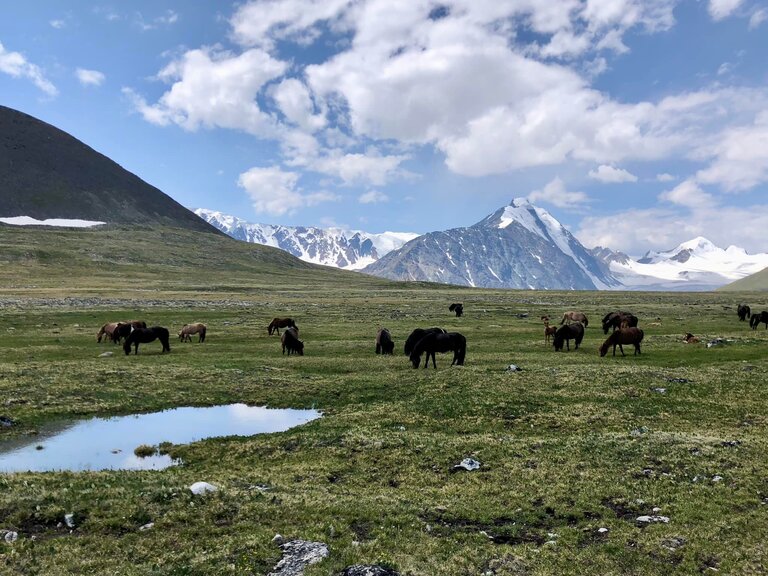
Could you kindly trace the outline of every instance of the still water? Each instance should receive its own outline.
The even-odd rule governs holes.
[[[158,455],[142,458],[135,456],[134,449],[140,445],[156,446],[162,442],[184,444],[207,438],[236,435],[249,436],[255,434],[284,431],[320,417],[321,413],[315,410],[275,409],[248,406],[243,403],[205,408],[184,407],[154,413],[106,418],[95,418],[44,430],[36,436],[0,443],[0,473],[31,471],[135,470],[161,469],[177,463],[167,455]]]

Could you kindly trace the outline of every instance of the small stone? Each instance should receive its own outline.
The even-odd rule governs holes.
[[[481,466],[480,462],[474,459],[470,458],[465,458],[458,464],[453,467],[453,470],[462,470],[473,471],[479,469]]]
[[[510,372],[514,372],[521,371],[523,370],[518,366],[515,364],[511,364],[507,366],[506,371]]]
[[[605,534],[609,532],[609,529],[604,527],[601,527],[596,531],[600,534]]]
[[[109,357],[113,356],[113,352],[109,351],[108,351],[100,354],[99,353],[99,357]]]
[[[201,495],[205,494],[209,492],[215,492],[219,489],[215,486],[206,482],[196,482],[189,487],[189,488],[192,493],[196,495]]]
[[[653,513],[655,514],[661,512],[662,509],[659,507],[654,507],[652,510]]]
[[[661,523],[669,523],[669,518],[665,516],[657,515],[644,515],[636,518],[636,522],[640,524]]]
[[[716,475],[712,477],[712,482],[716,482],[715,483],[719,482],[723,480],[723,477],[718,475]]]
[[[7,543],[11,544],[17,541],[18,539],[18,533],[14,531],[9,531],[5,533],[4,540]]]
[[[140,531],[144,531],[151,530],[154,526],[155,525],[154,522],[150,522],[144,525],[139,528]]]
[[[268,576],[302,576],[306,567],[319,562],[329,555],[329,550],[326,544],[319,542],[312,542],[300,540],[294,540],[282,544],[283,555],[280,561],[275,566]]]
[[[667,389],[662,387],[656,387],[658,388],[654,388],[653,391],[661,394],[665,394]]]
[[[277,533],[272,539],[271,542],[275,544],[279,545],[283,543],[283,538],[281,534]]]
[[[66,513],[64,517],[64,521],[67,527],[70,528],[75,528],[74,513]]]
[[[14,422],[11,418],[4,416],[0,416],[0,427],[9,427],[13,426]]]
[[[400,576],[398,572],[386,567],[378,565],[353,565],[347,567],[342,571],[341,576]]]

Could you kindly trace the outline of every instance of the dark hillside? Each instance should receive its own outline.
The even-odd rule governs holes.
[[[54,218],[97,220],[118,224],[142,224],[178,227],[220,234],[217,230],[165,194],[67,133],[24,113],[0,105],[0,217],[28,216],[39,219]]]

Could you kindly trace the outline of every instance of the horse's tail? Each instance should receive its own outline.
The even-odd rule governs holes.
[[[106,324],[103,326],[102,326],[97,334],[97,343],[100,343],[103,336],[105,335],[106,331]]]
[[[588,319],[585,315],[584,317],[584,326],[585,328],[588,327],[588,323],[589,323]]]
[[[456,354],[457,358],[456,363],[463,366],[464,364],[466,353],[466,338],[461,343],[460,347],[457,350]]]
[[[562,321],[561,319],[560,325],[563,325],[567,318],[568,318],[568,314],[566,312],[564,315],[563,313]]]

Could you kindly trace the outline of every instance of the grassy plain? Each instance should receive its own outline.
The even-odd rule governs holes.
[[[218,438],[172,448],[185,464],[157,472],[18,473],[0,476],[0,528],[20,533],[15,544],[0,543],[0,574],[267,574],[281,556],[272,536],[324,541],[331,556],[306,571],[307,576],[335,574],[354,562],[387,564],[404,575],[697,574],[715,569],[728,574],[766,573],[768,562],[765,537],[768,532],[768,409],[764,398],[768,333],[738,322],[734,309],[739,300],[768,308],[755,294],[673,294],[495,291],[394,283],[302,265],[271,250],[175,231],[145,231],[144,239],[126,240],[127,230],[62,232],[0,229],[0,307],[0,415],[14,420],[14,426],[0,429],[0,442],[33,432],[54,420],[232,403],[321,409],[325,417],[287,432],[260,436]],[[139,356],[125,357],[118,348],[94,340],[104,321],[136,317],[177,330],[184,322],[203,321],[210,327],[205,344],[172,342],[172,354],[160,355],[160,344],[141,345]],[[438,370],[413,370],[401,350],[410,329],[436,325],[465,334],[468,344],[466,366],[450,368],[450,354],[438,358]],[[598,358],[601,315],[618,307],[634,311],[646,333],[642,356]],[[544,345],[540,315],[557,316],[570,309],[583,309],[591,321],[581,350],[557,354]],[[267,321],[277,315],[291,315],[299,324],[307,355],[282,357],[277,336],[267,336]],[[378,326],[388,326],[397,341],[395,357],[375,356],[373,339]],[[221,487],[214,495],[193,498],[187,486],[203,480]],[[682,344],[683,332],[728,343],[712,347]],[[451,471],[466,456],[482,462],[477,472]],[[670,520],[641,527],[635,518],[656,513]],[[451,301],[463,301],[465,316],[457,319],[446,308]],[[73,531],[63,523],[65,513],[75,513]],[[505,371],[512,362],[523,371]]]

